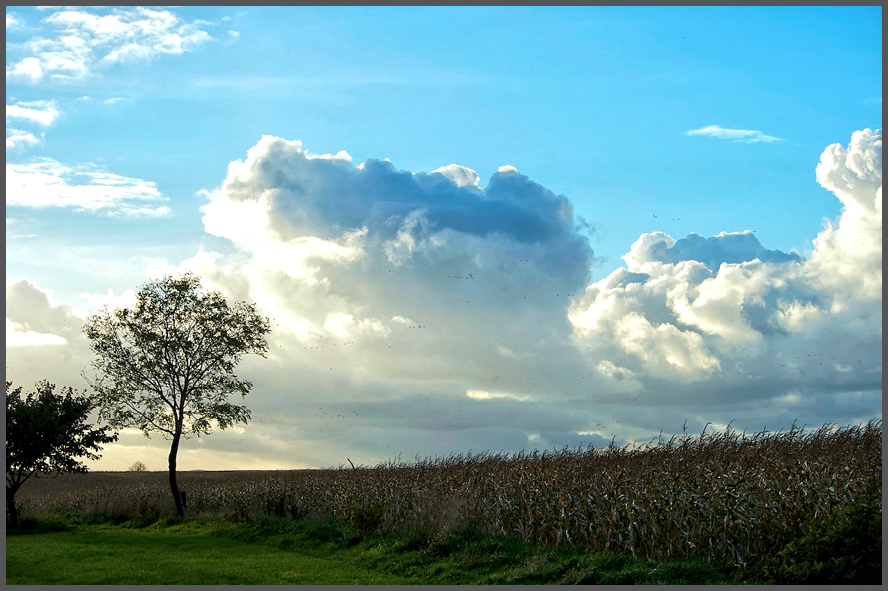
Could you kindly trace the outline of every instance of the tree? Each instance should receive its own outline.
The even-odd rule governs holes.
[[[12,382],[6,381],[6,451],[7,505],[8,519],[12,528],[18,528],[19,520],[15,500],[16,493],[29,478],[70,472],[84,473],[88,468],[76,458],[84,457],[93,460],[101,458],[95,453],[101,449],[101,445],[118,440],[116,434],[108,434],[110,427],[95,428],[85,422],[95,406],[90,399],[69,387],[63,387],[59,394],[54,393],[55,385],[43,380],[36,383],[36,392],[29,392],[22,398],[22,386],[11,390]]]
[[[220,292],[203,292],[198,276],[188,273],[178,278],[169,276],[146,283],[137,294],[135,308],[105,309],[88,318],[83,330],[96,357],[91,366],[97,371],[94,378],[83,375],[94,391],[100,418],[115,427],[136,427],[149,437],[151,432],[158,432],[171,442],[169,457],[169,479],[172,496],[179,515],[185,517],[186,509],[178,487],[176,474],[177,456],[181,439],[211,433],[214,422],[220,429],[248,421],[251,415],[247,408],[227,401],[231,394],[247,395],[253,386],[251,382],[237,378],[232,371],[245,353],[255,353],[265,358],[268,348],[265,336],[270,332],[270,321],[256,313],[255,304],[239,302],[230,307]]]

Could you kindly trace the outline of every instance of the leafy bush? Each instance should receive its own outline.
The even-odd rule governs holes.
[[[384,505],[378,503],[372,504],[367,503],[351,506],[351,520],[352,526],[364,535],[369,535],[376,531],[382,523],[385,515],[385,509]]]
[[[19,521],[19,526],[17,529],[7,528],[7,534],[36,533],[43,533],[63,531],[70,529],[71,525],[66,519],[54,513],[42,512],[43,513],[31,514],[22,517]]]
[[[149,503],[147,499],[141,499],[137,508],[136,513],[131,522],[135,527],[144,527],[152,524],[159,520],[161,517],[160,511],[156,505]]]
[[[779,584],[865,584],[882,585],[882,531],[881,482],[872,479],[863,498],[850,503],[841,510],[817,518],[807,523],[802,535],[790,542],[784,549],[777,553],[777,561],[764,569],[769,582]]]

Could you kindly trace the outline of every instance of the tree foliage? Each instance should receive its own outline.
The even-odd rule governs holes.
[[[253,353],[265,357],[268,348],[266,336],[270,331],[270,321],[257,313],[255,304],[240,302],[230,306],[220,292],[202,290],[198,276],[188,274],[150,281],[139,290],[135,307],[111,310],[107,308],[88,318],[83,330],[96,357],[93,363],[94,377],[84,376],[93,388],[101,418],[116,427],[136,427],[147,436],[156,431],[172,441],[170,456],[170,477],[173,496],[180,514],[184,516],[184,510],[175,481],[175,461],[181,437],[209,434],[215,424],[220,430],[237,423],[246,423],[250,417],[249,408],[228,401],[231,395],[247,396],[253,383],[234,376],[234,369],[244,354]]]
[[[140,461],[135,461],[128,469],[128,471],[133,472],[143,472],[147,471],[147,467],[144,463]]]
[[[237,378],[232,372],[244,353],[256,353],[264,356],[267,351],[265,336],[270,330],[268,320],[258,315],[253,304],[239,303],[231,307],[219,292],[201,293],[199,280],[195,275],[187,274],[180,278],[167,277],[162,280],[149,282],[139,291],[134,309],[122,308],[111,312],[106,309],[88,319],[84,331],[97,358],[93,363],[98,377],[90,381],[97,393],[102,418],[114,426],[138,428],[147,435],[154,430],[168,436],[211,433],[213,421],[222,429],[250,418],[249,409],[228,402],[230,394],[246,395],[252,387],[251,382]]]
[[[25,481],[32,477],[73,472],[87,472],[87,467],[78,458],[94,460],[101,458],[97,453],[103,445],[117,440],[117,435],[108,433],[110,427],[95,428],[86,421],[95,404],[87,397],[66,385],[57,395],[54,391],[56,386],[44,380],[36,383],[36,392],[30,392],[22,397],[22,386],[12,389],[12,382],[6,381],[6,453],[7,509],[12,527],[18,527],[18,516],[15,504],[15,495]]]

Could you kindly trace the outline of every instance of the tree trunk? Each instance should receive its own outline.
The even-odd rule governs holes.
[[[178,487],[176,471],[178,449],[180,436],[174,436],[169,457],[169,479],[171,491],[178,514],[182,518],[186,518],[186,508],[182,498],[182,495]]]
[[[14,497],[17,490],[7,487],[7,492],[6,501],[9,524],[11,529],[19,529],[19,519]]]

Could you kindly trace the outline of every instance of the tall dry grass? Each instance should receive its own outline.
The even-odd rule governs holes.
[[[787,432],[747,435],[731,431],[659,440],[637,449],[616,447],[451,456],[407,462],[388,462],[372,467],[289,471],[180,473],[179,484],[187,493],[189,514],[249,520],[272,515],[337,519],[365,531],[390,531],[435,541],[454,536],[515,534],[528,541],[626,553],[655,560],[699,559],[725,568],[754,562],[782,547],[813,518],[839,510],[861,496],[870,482],[882,482],[882,437],[881,420],[862,426],[835,428],[827,425],[809,433],[794,426]],[[134,519],[173,514],[166,473],[128,473],[71,475],[28,483],[20,493],[23,512],[45,512],[120,519]]]

